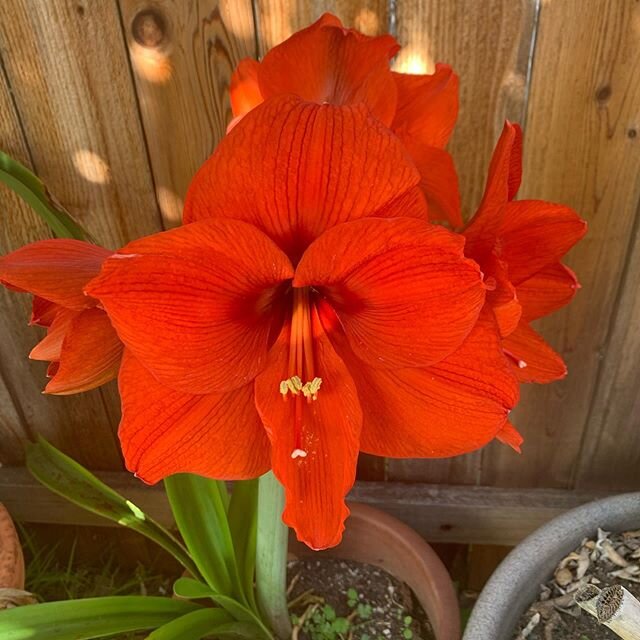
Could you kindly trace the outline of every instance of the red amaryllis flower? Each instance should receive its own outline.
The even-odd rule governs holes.
[[[0,258],[0,283],[14,291],[34,293],[31,324],[47,327],[47,336],[30,352],[30,359],[51,361],[47,374],[51,379],[45,389],[46,393],[65,395],[92,389],[116,377],[122,354],[122,346],[106,314],[96,306],[98,301],[85,295],[83,291],[84,286],[99,273],[102,264],[113,252],[83,241],[58,239],[41,241],[28,245]]]
[[[232,78],[231,97],[234,119],[232,126],[245,114],[264,100],[282,94],[295,94],[308,101],[341,105],[365,103],[375,117],[399,137],[421,174],[421,186],[428,200],[430,220],[447,220],[454,228],[462,225],[456,173],[451,157],[444,149],[454,127],[458,111],[458,79],[449,65],[437,64],[434,75],[413,75],[391,72],[389,62],[401,48],[392,36],[368,37],[352,29],[345,29],[339,19],[326,13],[314,24],[298,32],[268,52],[261,63],[249,58],[240,62]]]
[[[494,319],[487,312],[478,317],[486,295],[477,264],[463,257],[463,238],[428,222],[417,171],[406,159],[398,139],[369,115],[367,107],[320,105],[284,96],[264,102],[232,130],[196,177],[186,200],[186,226],[133,242],[105,262],[101,273],[86,289],[102,303],[127,349],[119,379],[124,413],[119,432],[128,468],[149,483],[180,471],[227,479],[254,477],[271,468],[286,488],[285,520],[309,546],[318,549],[338,544],[348,512],[343,498],[353,484],[358,450],[394,456],[450,456],[478,448],[496,436],[517,441],[505,419],[517,399],[517,384],[500,346]]]
[[[494,312],[503,340],[504,353],[509,356],[519,381],[544,383],[563,378],[567,370],[562,359],[528,323],[549,314],[567,304],[579,287],[575,274],[560,262],[567,251],[582,238],[586,231],[586,223],[572,210],[565,206],[537,200],[513,201],[521,182],[522,137],[519,126],[507,122],[493,154],[484,196],[477,212],[464,231],[467,240],[466,253],[480,264],[488,287],[487,303]]]

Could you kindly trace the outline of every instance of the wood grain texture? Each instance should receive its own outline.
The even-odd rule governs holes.
[[[388,3],[384,0],[255,0],[258,31],[259,55],[264,55],[268,50],[288,37],[294,32],[309,25],[326,12],[332,13],[340,18],[347,27],[353,27],[369,35],[376,35],[387,32],[389,20]]]
[[[90,2],[59,0],[43,3],[26,0],[10,0],[0,5],[0,51],[8,85],[2,88],[2,146],[28,164],[39,174],[57,197],[102,244],[117,248],[127,241],[159,229],[159,218],[116,2]],[[45,383],[43,363],[28,362],[27,354],[38,338],[36,329],[26,327],[28,297],[2,292],[3,317],[1,351],[4,378],[23,420],[23,427],[44,435],[85,464],[95,468],[121,467],[120,455],[114,433],[117,424],[118,402],[113,384],[96,391],[68,398],[42,396],[40,392]],[[0,195],[3,212],[1,252],[15,249],[25,243],[51,236],[26,207],[4,189]],[[10,86],[16,110],[8,97]]]
[[[595,394],[591,405],[579,455],[577,461],[575,486],[581,488],[602,488],[614,490],[634,489],[640,486],[640,372],[640,298],[638,294],[640,279],[640,212],[639,208],[632,234],[632,246],[629,252],[625,272],[614,307],[612,326],[606,341],[604,356],[599,368]],[[629,131],[636,131],[631,125],[627,132],[631,149],[629,153],[637,155],[640,150],[635,136],[629,137]]]
[[[640,97],[640,4],[634,0],[588,3],[588,11],[580,0],[542,3],[525,138],[524,173],[521,197],[533,197],[569,204],[589,221],[589,233],[567,260],[579,277],[583,287],[569,307],[541,322],[538,328],[566,359],[570,371],[566,380],[552,385],[529,387],[514,421],[526,437],[522,458],[513,464],[511,453],[498,449],[489,452],[484,462],[483,483],[504,485],[571,487],[576,469],[582,485],[592,465],[613,467],[604,477],[612,485],[638,486],[640,478],[631,461],[637,437],[632,431],[639,418],[625,413],[638,407],[638,364],[631,361],[638,352],[638,336],[633,337],[631,327],[637,326],[638,254],[632,262],[628,253],[640,192],[640,145],[632,133],[638,124]],[[622,296],[618,295],[625,265],[630,265]],[[597,441],[604,447],[599,455]],[[589,414],[595,396],[594,411]]]
[[[529,60],[536,24],[537,0],[492,0],[488,2],[471,0],[398,0],[396,13],[397,37],[403,47],[395,62],[396,70],[417,73],[433,72],[436,61],[451,64],[460,77],[460,115],[449,149],[455,160],[460,178],[463,212],[466,219],[472,214],[482,195],[491,153],[506,118],[523,124],[525,114]]]
[[[27,326],[30,309],[29,296],[16,294],[0,287],[0,336],[0,371],[2,375],[0,382],[0,464],[15,464],[23,460],[23,444],[37,432],[87,463],[101,468],[120,465],[113,433],[115,419],[107,413],[104,398],[107,391],[96,391],[72,398],[41,395],[41,391],[45,384],[46,363],[28,360],[27,355],[42,335],[42,330]],[[24,202],[3,185],[0,185],[0,205],[2,212],[0,222],[0,253],[6,253],[30,242],[51,237],[49,229]],[[11,96],[6,78],[3,73],[0,77],[0,148],[31,168],[30,155]]]
[[[534,489],[506,489],[487,487],[454,487],[443,485],[415,484],[411,485],[389,482],[357,482],[347,499],[370,505],[387,512],[405,522],[430,541],[481,544],[514,545],[540,526],[565,511],[605,495],[599,492]],[[102,519],[73,505],[42,486],[23,468],[5,468],[0,473],[0,499],[17,521],[116,526],[113,522]],[[146,486],[129,474],[121,472],[103,472],[96,475],[157,520],[168,526],[173,522],[163,485]]]
[[[142,119],[147,139],[156,192],[166,228],[180,223],[184,198],[190,180],[224,135],[231,116],[228,91],[231,75],[240,58],[256,56],[255,33],[251,0],[163,0],[151,2],[144,0],[120,0],[124,28],[138,95]]]

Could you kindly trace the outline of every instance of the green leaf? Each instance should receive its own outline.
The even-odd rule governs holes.
[[[234,546],[236,559],[240,575],[241,585],[245,595],[245,599],[254,611],[258,612],[254,590],[254,584],[256,553],[258,498],[259,483],[258,479],[234,482],[228,513],[229,525]]]
[[[245,602],[244,594],[241,584],[223,495],[227,492],[225,483],[190,474],[177,474],[165,479],[165,486],[176,522],[191,556],[205,580],[216,592],[234,597]]]
[[[49,226],[58,238],[70,238],[92,242],[92,238],[51,195],[41,180],[26,167],[12,158],[0,150],[0,180],[26,201],[34,210]]]
[[[240,622],[235,622],[231,623],[228,623],[215,628],[213,631],[215,638],[222,640],[259,640],[265,637],[262,635],[256,635],[256,630],[255,626],[248,623]]]
[[[292,633],[286,598],[286,573],[288,546],[288,529],[281,520],[284,507],[284,489],[270,471],[259,479],[259,497],[256,572],[256,589],[260,608],[271,626],[279,637],[288,638]]]
[[[197,604],[167,598],[142,596],[115,596],[110,597],[75,600],[23,606],[0,612],[0,639],[5,640],[84,640],[140,630],[154,629],[200,608]]]
[[[227,613],[221,609],[207,608],[190,612],[165,624],[157,629],[147,636],[147,640],[198,640],[204,636],[211,634],[216,628],[229,623],[233,621]]]
[[[251,626],[254,630],[254,636],[263,640],[272,640],[273,636],[258,616],[243,604],[232,598],[227,595],[217,592],[206,584],[190,578],[179,578],[174,584],[174,592],[176,596],[192,600],[198,600],[207,598],[212,600],[230,614],[236,621],[245,623]]]
[[[32,475],[46,487],[77,505],[89,511],[136,531],[152,540],[171,554],[189,571],[195,576],[199,576],[198,568],[182,544],[168,531],[158,523],[150,518],[135,505],[102,482],[82,466],[39,437],[37,443],[27,445],[26,464]]]

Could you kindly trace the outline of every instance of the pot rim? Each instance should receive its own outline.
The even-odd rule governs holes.
[[[532,533],[513,549],[498,567],[483,589],[475,605],[464,633],[463,640],[511,640],[518,621],[537,595],[540,585],[548,579],[562,557],[571,551],[586,537],[592,535],[597,527],[614,531],[640,527],[640,492],[631,492],[600,499],[570,510],[553,519]]]
[[[2,544],[0,544],[0,587],[23,590],[25,585],[25,570],[24,559],[22,549],[18,535],[9,512],[4,505],[0,502],[0,535],[2,538]]]

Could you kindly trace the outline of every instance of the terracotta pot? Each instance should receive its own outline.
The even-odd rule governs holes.
[[[24,560],[18,536],[9,513],[4,506],[0,503],[0,588],[24,589],[25,573]]]
[[[408,585],[413,591],[432,623],[437,640],[460,640],[460,617],[457,597],[448,572],[436,554],[423,538],[406,525],[390,515],[369,506],[350,503],[351,515],[347,521],[342,543],[336,548],[316,553],[293,539],[290,544],[290,549],[297,557],[331,557],[371,564],[380,567]]]

